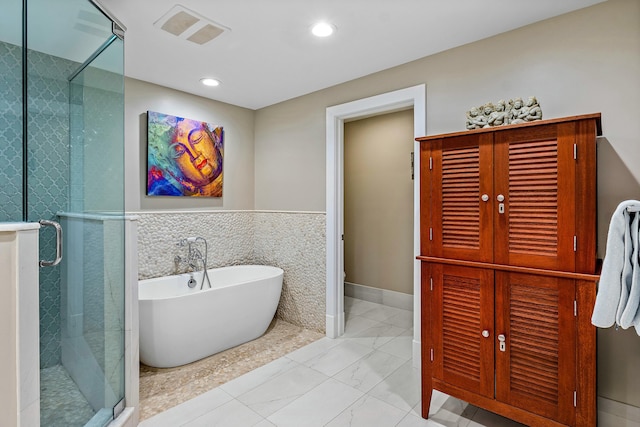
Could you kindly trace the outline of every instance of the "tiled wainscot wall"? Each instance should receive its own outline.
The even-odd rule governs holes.
[[[178,267],[174,261],[175,255],[186,256],[186,248],[177,245],[181,239],[200,236],[206,239],[208,244],[208,267],[213,268],[233,265],[250,264],[270,265],[282,268],[284,272],[283,288],[276,316],[292,324],[325,333],[326,268],[325,257],[326,241],[325,237],[326,213],[310,212],[238,211],[134,212],[139,218],[138,233],[139,279],[145,279],[183,273],[185,267]]]

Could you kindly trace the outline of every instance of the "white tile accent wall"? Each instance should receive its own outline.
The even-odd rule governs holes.
[[[178,247],[177,243],[182,239],[189,237],[204,237],[208,243],[208,267],[212,268],[231,265],[248,264],[252,262],[253,245],[254,215],[253,211],[243,211],[223,212],[154,212],[150,213],[142,212],[135,213],[139,218],[138,239],[139,269],[139,280],[166,276],[184,272],[184,268],[177,270],[174,261],[175,255],[186,256],[186,247]]]
[[[167,276],[183,272],[185,267],[177,268],[174,262],[175,255],[186,256],[186,248],[177,247],[178,241],[187,237],[201,236],[208,241],[208,267],[213,268],[231,265],[250,264],[273,265],[284,269],[284,283],[277,316],[291,323],[321,332],[325,332],[325,302],[326,298],[325,257],[326,243],[325,239],[326,215],[322,212],[234,211],[150,212],[134,212],[139,217],[138,232],[139,279]]]
[[[326,297],[326,260],[325,214],[301,213],[291,213],[255,212],[255,246],[254,259],[256,263],[274,265],[284,270],[284,281],[277,316],[288,322],[325,333]]]

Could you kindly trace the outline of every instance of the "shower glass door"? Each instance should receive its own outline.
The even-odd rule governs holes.
[[[61,224],[63,232],[62,261],[56,266],[40,267],[40,355],[41,377],[41,426],[105,426],[124,405],[124,169],[124,149],[123,42],[113,34],[111,21],[88,0],[27,0],[27,59],[27,122],[26,137],[27,157],[26,216],[28,221],[50,220]],[[53,227],[43,227],[40,232],[40,259],[50,261],[56,258],[57,235]]]

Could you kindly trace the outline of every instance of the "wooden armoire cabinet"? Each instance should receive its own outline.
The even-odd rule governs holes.
[[[421,245],[422,279],[421,299],[423,416],[427,419],[433,388],[530,426],[596,426],[596,358],[595,329],[590,323],[597,283],[596,234],[596,136],[600,134],[600,114],[585,115],[418,138],[421,149]]]

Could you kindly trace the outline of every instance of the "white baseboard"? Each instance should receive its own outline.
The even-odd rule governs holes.
[[[412,342],[412,355],[413,367],[417,369],[420,373],[421,371],[421,342],[414,339]]]
[[[636,407],[631,405],[619,402],[613,400],[598,396],[597,400],[598,408],[598,412],[604,412],[633,422],[640,423],[640,407]]]
[[[403,293],[394,291],[376,288],[348,282],[344,282],[345,295],[351,297],[402,309],[406,310],[413,311],[413,295]]]
[[[344,310],[335,316],[332,316],[328,314],[326,316],[326,336],[329,338],[337,338],[344,334]]]

